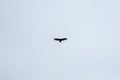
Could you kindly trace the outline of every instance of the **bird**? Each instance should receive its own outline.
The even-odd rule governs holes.
[[[59,41],[61,43],[63,41],[68,39],[66,38],[54,38],[54,40]]]

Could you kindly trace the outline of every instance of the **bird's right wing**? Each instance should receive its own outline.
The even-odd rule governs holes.
[[[57,38],[53,39],[58,41],[61,40]]]

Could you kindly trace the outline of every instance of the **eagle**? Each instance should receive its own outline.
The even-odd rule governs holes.
[[[59,41],[61,43],[63,41],[68,39],[66,38],[54,38],[54,40]]]

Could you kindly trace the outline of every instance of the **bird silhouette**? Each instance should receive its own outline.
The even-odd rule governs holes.
[[[59,41],[61,43],[63,41],[68,39],[66,38],[54,38],[54,40]]]

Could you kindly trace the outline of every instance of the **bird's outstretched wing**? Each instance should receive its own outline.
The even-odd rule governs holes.
[[[61,39],[57,38],[55,38],[53,39],[59,41]]]
[[[63,38],[61,39],[62,41],[67,40],[67,38]]]

